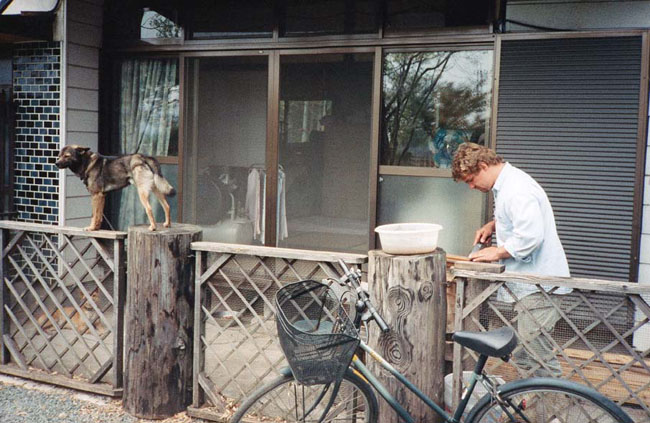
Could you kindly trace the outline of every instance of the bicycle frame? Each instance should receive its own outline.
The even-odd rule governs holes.
[[[455,411],[453,417],[422,392],[403,375],[375,351],[362,341],[360,347],[369,356],[377,362],[407,388],[411,391],[430,408],[437,414],[445,419],[446,423],[459,423],[460,419],[466,408],[472,393],[478,381],[487,360],[487,356],[480,356],[473,373],[468,386],[461,399],[461,401]],[[402,420],[408,423],[416,423],[414,419],[402,405],[390,394],[386,388],[368,368],[363,364],[359,358],[355,355],[351,364],[354,370],[360,374],[387,402],[398,414]]]

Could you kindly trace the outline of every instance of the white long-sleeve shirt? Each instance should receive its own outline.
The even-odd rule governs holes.
[[[565,253],[557,233],[553,211],[545,191],[535,180],[522,170],[506,163],[496,180],[492,189],[495,200],[494,214],[497,242],[497,246],[505,248],[512,257],[501,261],[509,272],[515,272],[540,275],[570,277],[569,268]],[[507,283],[508,286],[516,296],[520,298],[538,291],[534,285]],[[502,287],[497,295],[499,300],[511,302],[513,298]],[[552,292],[559,294],[571,292],[566,288],[560,288]],[[543,287],[548,291],[551,287]]]

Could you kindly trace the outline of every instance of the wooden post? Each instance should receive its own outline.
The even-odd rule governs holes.
[[[151,419],[167,418],[185,409],[191,403],[192,371],[192,355],[194,262],[191,256],[190,243],[201,239],[201,229],[193,225],[174,224],[172,228],[151,232],[146,225],[133,226],[129,228],[128,249],[128,279],[126,300],[125,333],[125,360],[123,406],[127,412],[137,417]]]
[[[371,332],[370,345],[374,349],[417,386],[436,403],[442,405],[444,388],[445,342],[447,309],[446,290],[446,253],[438,247],[434,252],[424,255],[394,256],[380,251],[369,251],[369,288],[374,303],[391,328],[391,332],[380,336],[376,326]],[[393,378],[387,375],[370,357],[368,360],[370,368],[417,421],[443,421],[414,395]],[[380,401],[380,423],[398,422],[397,415],[384,401]]]
[[[125,305],[126,283],[126,274],[125,239],[117,239],[113,241],[113,260],[114,264],[113,283],[114,315],[114,340],[113,375],[113,384],[114,388],[123,388],[124,338],[124,323]]]

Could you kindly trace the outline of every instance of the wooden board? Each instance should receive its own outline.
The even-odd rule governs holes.
[[[629,356],[623,354],[601,353],[603,357],[615,371],[619,372],[620,379],[612,377],[610,370],[601,362],[596,359],[585,365],[585,363],[593,357],[594,353],[588,350],[564,349],[565,354],[573,364],[572,366],[564,357],[558,357],[564,377],[571,375],[569,379],[583,385],[587,385],[584,379],[573,370],[578,367],[591,385],[597,387],[597,390],[609,398],[617,402],[624,402],[630,404],[638,404],[636,399],[630,397],[630,390],[645,403],[650,403],[650,388],[646,387],[649,377],[648,373],[638,361],[624,370],[620,370],[631,360]],[[506,382],[521,379],[515,368],[510,364],[502,363],[495,371],[490,370],[489,373],[503,377]],[[645,359],[646,364],[650,365],[650,359]]]

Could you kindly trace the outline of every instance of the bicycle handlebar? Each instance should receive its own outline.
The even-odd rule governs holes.
[[[372,303],[367,293],[361,288],[359,275],[349,269],[343,260],[339,259],[339,264],[343,270],[346,278],[351,284],[357,293],[358,297],[365,305],[368,311],[379,327],[382,332],[386,333],[391,330],[385,320],[381,317]]]

